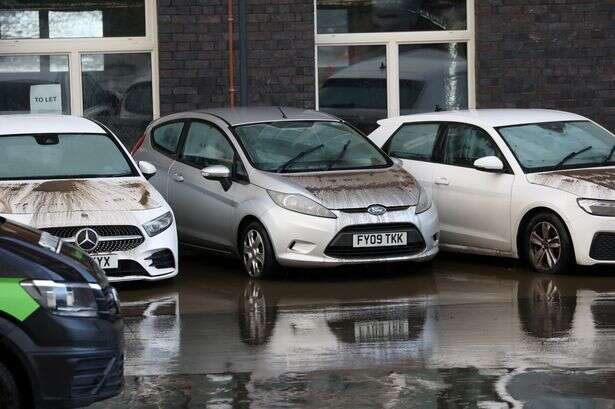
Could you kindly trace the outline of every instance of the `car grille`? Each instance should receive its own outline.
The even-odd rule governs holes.
[[[368,207],[363,207],[365,208],[349,208],[339,209],[340,212],[345,213],[353,214],[362,213],[368,213]],[[410,208],[410,206],[388,206],[390,207],[382,206],[388,211],[386,212],[404,211]]]
[[[69,242],[75,243],[76,236],[79,231],[85,228],[89,228],[95,231],[99,237],[98,245],[93,249],[86,252],[91,253],[108,253],[131,250],[142,244],[145,240],[139,228],[131,225],[107,225],[103,226],[76,226],[45,228],[41,229],[55,236],[65,239]]]
[[[406,256],[417,254],[425,249],[425,242],[418,228],[412,224],[377,224],[375,225],[363,225],[346,227],[333,239],[325,251],[326,256],[341,258],[366,258],[383,257]],[[408,232],[408,243],[404,246],[378,247],[353,248],[353,235],[359,233],[381,233],[384,232]]]
[[[101,396],[105,397],[115,395],[119,393],[123,385],[124,358],[122,354],[114,356],[104,356],[78,359],[74,364],[74,374],[71,389],[71,396],[74,398],[82,398],[94,396]]]
[[[592,243],[590,251],[590,257],[596,260],[611,261],[615,260],[615,233],[599,233],[595,235]]]

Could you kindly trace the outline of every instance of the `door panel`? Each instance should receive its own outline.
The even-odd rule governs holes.
[[[169,172],[170,178],[169,192],[177,221],[180,240],[187,243],[223,250],[228,250],[234,247],[233,232],[235,209],[244,196],[247,188],[245,183],[233,182],[229,184],[214,180],[205,179],[200,172],[204,167],[215,165],[224,165],[232,169],[237,156],[230,143],[220,129],[208,123],[195,121],[190,124],[182,145],[178,161],[173,164]]]
[[[384,150],[392,157],[401,159],[405,169],[409,172],[416,178],[429,194],[433,196],[433,163],[434,153],[440,129],[440,124],[436,123],[420,123],[416,124],[406,124],[399,128],[387,143]]]
[[[508,252],[512,250],[510,223],[510,212],[511,192],[515,176],[509,172],[494,173],[477,170],[471,166],[476,159],[486,156],[497,156],[504,160],[503,156],[489,135],[479,128],[458,124],[447,125],[444,146],[444,164],[434,164],[434,198],[438,207],[441,225],[441,241],[443,245],[463,246]]]
[[[169,171],[175,159],[180,139],[184,125],[184,121],[177,121],[162,124],[151,131],[148,149],[140,149],[135,156],[137,161],[143,160],[152,163],[157,169],[157,173],[148,181],[169,201],[168,189],[169,183]]]

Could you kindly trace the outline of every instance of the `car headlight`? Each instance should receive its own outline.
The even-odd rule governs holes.
[[[143,227],[149,236],[153,237],[161,233],[171,226],[173,222],[173,214],[169,211],[163,215],[156,218],[144,224]]]
[[[279,206],[288,210],[308,215],[327,218],[338,218],[335,214],[325,207],[318,203],[300,194],[290,194],[271,191],[268,192],[273,201]]]
[[[95,290],[101,291],[99,284],[75,283],[64,283],[47,280],[29,280],[21,283],[22,288],[44,308],[56,315],[74,317],[94,317],[98,316],[98,309],[96,298]]]
[[[577,201],[580,207],[588,213],[594,215],[600,216],[615,217],[615,201],[606,200],[586,199],[578,199]]]
[[[429,195],[424,189],[421,185],[419,192],[419,196],[415,211],[415,214],[420,214],[430,209],[432,205],[432,201],[430,196]]]

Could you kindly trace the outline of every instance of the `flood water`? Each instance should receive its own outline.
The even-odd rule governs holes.
[[[182,259],[180,277],[168,283],[120,285],[119,290],[126,322],[126,387],[122,396],[93,406],[97,408],[235,408],[305,407],[368,408],[615,408],[615,324],[615,270],[581,270],[567,276],[542,276],[531,272],[517,261],[445,254],[428,267],[394,265],[311,271],[289,271],[287,275],[271,281],[248,281],[235,261],[204,254],[193,254]]]

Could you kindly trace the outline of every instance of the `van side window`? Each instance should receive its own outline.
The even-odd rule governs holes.
[[[183,122],[174,122],[172,123],[162,125],[154,129],[152,136],[152,144],[158,149],[170,154],[176,154],[177,149],[184,124]]]
[[[423,161],[432,161],[434,149],[437,140],[440,124],[405,124],[395,133],[389,142],[387,152],[390,156],[398,158]]]
[[[444,155],[444,163],[446,164],[459,166],[472,167],[476,160],[488,156],[496,156],[501,159],[503,158],[499,150],[490,136],[484,130],[474,127],[461,124],[452,124],[447,127]]]

